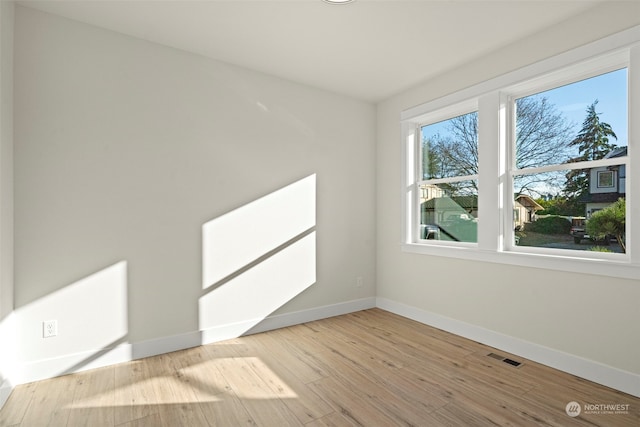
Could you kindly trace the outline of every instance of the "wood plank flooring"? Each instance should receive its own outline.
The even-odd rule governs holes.
[[[355,426],[640,426],[640,399],[424,325],[378,309],[371,309],[355,313],[80,373],[18,386],[0,412],[0,426],[154,426],[264,426],[268,427],[295,426],[320,427]],[[584,405],[627,405],[622,413],[610,413]],[[572,401],[580,402],[582,411],[577,417],[569,417],[564,408]],[[487,355],[492,352],[524,363],[517,368]]]

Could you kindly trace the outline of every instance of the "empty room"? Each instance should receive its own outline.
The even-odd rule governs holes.
[[[0,427],[63,426],[636,426],[640,425],[640,224],[640,195],[630,194],[640,181],[640,59],[640,1],[331,0],[0,0]]]

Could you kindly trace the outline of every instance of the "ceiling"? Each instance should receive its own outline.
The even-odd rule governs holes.
[[[358,0],[342,5],[332,5],[320,0],[146,0],[122,0],[42,1],[24,0],[17,3],[143,39],[191,52],[293,81],[372,102],[376,102],[576,15],[606,0],[578,1],[509,0],[501,1],[470,0],[464,1],[432,0]]]

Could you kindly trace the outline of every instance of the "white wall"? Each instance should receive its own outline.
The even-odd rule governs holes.
[[[635,375],[640,374],[640,309],[640,280],[627,280],[429,256],[401,252],[401,149],[399,116],[403,110],[454,92],[624,29],[640,24],[640,3],[605,5],[457,69],[383,102],[378,106],[377,139],[377,295],[382,301],[408,311],[471,331],[472,337],[482,341],[481,334],[487,333],[493,337],[505,337],[505,341],[533,344],[527,348],[548,349],[556,356],[570,355],[572,360],[586,360],[594,362],[591,366],[605,366],[611,372],[631,373],[636,392],[640,393]]]
[[[9,373],[14,369],[16,344],[14,338],[14,329],[12,325],[13,299],[13,116],[12,112],[13,108],[13,27],[14,7],[12,2],[0,2],[0,349],[0,408],[8,395],[13,384],[9,380]]]
[[[167,347],[154,345],[166,338],[199,336],[204,327],[201,310],[217,306],[209,301],[216,290],[243,289],[289,282],[274,276],[265,282],[253,280],[255,269],[276,270],[282,260],[304,260],[300,273],[302,290],[288,288],[280,294],[287,303],[274,316],[324,312],[321,308],[351,301],[367,301],[376,294],[384,299],[630,372],[639,373],[640,350],[637,341],[639,282],[407,254],[400,251],[400,164],[399,121],[400,111],[639,23],[638,6],[630,3],[597,9],[451,72],[379,104],[376,118],[371,105],[27,9],[16,7],[15,80],[15,309],[21,348],[15,354],[27,364],[20,379],[51,376],[66,370],[86,368],[106,353],[102,349],[139,342],[161,351]],[[206,269],[217,264],[202,255],[210,252],[207,241],[233,243],[233,239],[218,239],[206,231],[232,218],[255,217],[244,229],[241,222],[234,253],[251,254],[255,246],[247,234],[260,233],[261,205],[277,210],[284,203],[306,203],[310,195],[294,196],[315,180],[315,226],[285,227],[270,212],[268,225],[282,231],[281,244],[213,285],[202,282]],[[58,319],[59,337],[42,339],[42,320]],[[254,292],[231,299],[243,309],[257,300]],[[364,287],[355,288],[356,276],[364,277]],[[203,317],[222,323],[211,310]],[[43,359],[58,361],[54,370]],[[3,189],[3,208],[10,198]]]
[[[85,367],[104,355],[100,349],[138,343],[151,343],[139,355],[167,349],[153,346],[169,336],[188,346],[201,331],[242,324],[242,332],[271,312],[250,319],[245,308],[268,296],[270,310],[279,316],[354,301],[373,301],[375,290],[375,215],[374,210],[375,108],[371,105],[18,6],[15,25],[15,299],[21,345],[18,358],[25,363],[25,377],[34,378]],[[214,268],[226,252],[237,264],[215,283],[202,283],[206,268]],[[58,319],[58,337],[42,339],[42,320]],[[305,222],[294,226],[282,220],[292,208],[306,212]],[[210,232],[213,224],[224,224],[224,236]],[[43,359],[58,360],[56,369],[41,366]],[[365,279],[362,287],[355,286],[358,275]]]

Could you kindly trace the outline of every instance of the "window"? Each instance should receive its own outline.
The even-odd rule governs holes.
[[[633,156],[633,147],[640,135],[640,108],[628,108],[640,102],[640,87],[627,84],[640,79],[640,26],[625,32],[403,112],[402,121],[404,161],[404,251],[625,277],[638,277],[640,266],[640,251],[634,249],[633,242],[640,242],[640,227],[623,227],[629,212],[637,211],[640,206],[631,193],[633,182],[640,183],[631,172],[640,168],[640,160]],[[623,228],[609,229],[606,221],[596,221],[594,217],[614,212],[616,220]]]
[[[521,196],[527,196],[530,200],[524,208],[528,214],[527,220],[519,222],[516,229],[517,245],[558,250],[585,251],[599,250],[615,253],[624,253],[627,247],[614,239],[593,239],[584,229],[577,232],[570,226],[574,217],[590,216],[597,209],[604,209],[627,195],[614,191],[614,169],[626,167],[627,147],[627,67],[611,71],[607,69],[619,65],[617,60],[605,65],[606,72],[598,73],[604,65],[598,64],[594,69],[595,76],[574,81],[563,77],[561,85],[547,89],[545,79],[539,84],[544,90],[538,91],[536,86],[527,83],[523,97],[518,92],[518,85],[508,96],[507,107],[511,113],[511,120],[506,122],[511,139],[508,143],[511,154],[511,178],[513,191],[508,197],[518,208],[522,203]]]
[[[477,181],[478,161],[477,130],[477,112],[471,112],[438,122],[420,126],[420,144],[418,148],[420,152],[419,175],[422,179],[417,183],[419,199],[420,221],[419,239],[424,240],[438,240],[473,243],[477,242],[477,223],[478,201]]]
[[[614,172],[612,171],[598,171],[597,174],[597,187],[600,188],[613,188],[614,186]]]

